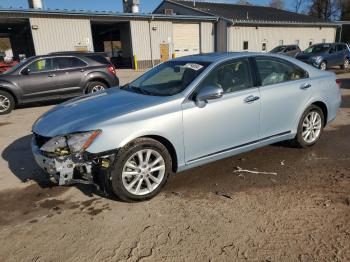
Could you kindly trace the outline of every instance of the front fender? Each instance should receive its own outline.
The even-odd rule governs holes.
[[[17,102],[21,102],[21,97],[22,99],[23,94],[22,90],[17,86],[10,82],[5,80],[0,80],[0,90],[6,91],[12,94]]]

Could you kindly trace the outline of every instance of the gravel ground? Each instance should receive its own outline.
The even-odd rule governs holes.
[[[17,109],[10,115],[0,118],[0,236],[0,261],[345,261],[350,261],[350,92],[344,84],[342,106],[336,121],[326,128],[323,136],[317,145],[308,149],[295,149],[282,144],[274,145],[207,165],[172,176],[161,194],[147,202],[130,204],[104,199],[92,186],[58,187],[49,183],[34,162],[29,147],[31,136],[29,131],[34,120],[54,105],[45,105]],[[128,82],[125,76],[136,77],[131,71],[122,71],[122,82]],[[239,170],[258,171],[254,173]]]

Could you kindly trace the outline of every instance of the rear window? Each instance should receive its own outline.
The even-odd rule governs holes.
[[[88,56],[86,57],[96,62],[103,64],[110,64],[110,63],[107,59],[107,58],[101,55],[90,55],[92,56]]]
[[[56,68],[60,69],[77,68],[81,67],[85,67],[87,64],[81,60],[75,57],[57,57],[56,59],[55,57],[55,62]]]

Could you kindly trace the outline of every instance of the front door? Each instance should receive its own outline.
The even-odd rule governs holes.
[[[287,135],[295,129],[298,123],[298,121],[311,95],[312,84],[309,79],[307,72],[295,65],[285,60],[269,57],[265,57],[261,56],[256,58],[256,62],[260,81],[261,106],[260,121],[260,139],[263,140],[269,138]]]
[[[45,58],[36,60],[23,69],[19,77],[19,84],[23,92],[23,99],[26,101],[31,101],[40,100],[44,98],[57,98],[58,92],[56,85],[57,83],[57,77],[53,63],[53,58]]]
[[[183,104],[184,146],[185,144],[185,159],[187,164],[195,163],[225,153],[229,153],[248,144],[258,140],[259,124],[260,96],[258,88],[254,87],[251,75],[250,63],[248,59],[237,59],[219,66],[210,73],[198,86],[194,94],[203,87],[209,85],[213,85],[224,88],[224,96],[215,100],[208,101],[205,107],[201,108],[196,105],[193,99]]]
[[[169,44],[160,44],[160,60],[161,62],[165,62],[165,61],[169,60]]]

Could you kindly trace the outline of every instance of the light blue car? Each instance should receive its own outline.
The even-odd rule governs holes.
[[[33,127],[34,134],[32,148],[37,163],[47,172],[56,178],[60,185],[80,182],[85,183],[97,183],[107,194],[113,194],[126,201],[135,201],[148,199],[156,195],[166,183],[169,173],[182,171],[217,160],[235,155],[284,140],[290,140],[299,147],[307,147],[316,143],[320,138],[323,128],[335,118],[341,102],[339,83],[334,73],[324,72],[291,58],[280,55],[253,53],[215,53],[211,54],[185,57],[162,63],[131,83],[121,87],[71,100],[52,109],[37,120]]]

